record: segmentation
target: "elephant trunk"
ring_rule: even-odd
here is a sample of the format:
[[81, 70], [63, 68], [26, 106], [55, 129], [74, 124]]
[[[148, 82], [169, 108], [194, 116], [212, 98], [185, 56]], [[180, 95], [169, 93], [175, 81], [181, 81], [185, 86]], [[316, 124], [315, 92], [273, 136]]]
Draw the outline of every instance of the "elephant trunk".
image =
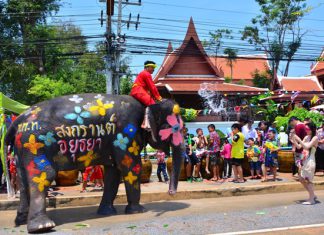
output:
[[172, 156], [173, 154], [172, 161], [172, 171], [170, 179], [169, 189], [169, 193], [170, 195], [174, 195], [177, 191], [178, 184], [180, 172], [181, 172], [181, 165], [183, 161], [183, 148], [180, 146], [173, 146], [172, 149]]

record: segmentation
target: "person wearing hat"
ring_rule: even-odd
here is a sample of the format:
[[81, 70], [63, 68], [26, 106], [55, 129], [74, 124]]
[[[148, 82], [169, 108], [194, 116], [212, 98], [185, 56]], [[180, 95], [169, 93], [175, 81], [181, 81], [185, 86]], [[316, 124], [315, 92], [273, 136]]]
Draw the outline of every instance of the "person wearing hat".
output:
[[[156, 101], [161, 101], [162, 99], [154, 83], [153, 82], [151, 74], [153, 74], [155, 68], [157, 67], [155, 62], [151, 61], [146, 61], [144, 64], [144, 70], [138, 74], [137, 78], [136, 78], [131, 90], [130, 95], [139, 101], [144, 105], [147, 107], [156, 103]], [[146, 108], [144, 120], [142, 126], [142, 128], [149, 130], [150, 126], [148, 120], [148, 112], [149, 112], [148, 108]]]
[[155, 101], [161, 101], [162, 99], [154, 83], [153, 82], [151, 74], [153, 74], [155, 68], [157, 67], [155, 62], [151, 61], [146, 61], [144, 64], [144, 70], [138, 74], [138, 75], [132, 87], [130, 95], [132, 96], [146, 106], [150, 105], [155, 104]]

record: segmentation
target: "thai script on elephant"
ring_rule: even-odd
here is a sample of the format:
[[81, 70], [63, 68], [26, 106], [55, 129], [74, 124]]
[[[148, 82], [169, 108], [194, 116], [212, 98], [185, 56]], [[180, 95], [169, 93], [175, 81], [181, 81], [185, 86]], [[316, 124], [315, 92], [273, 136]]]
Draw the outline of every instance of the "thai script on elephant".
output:
[[38, 121], [34, 122], [25, 122], [18, 125], [18, 131], [17, 131], [18, 133], [23, 132], [32, 131], [36, 131], [41, 130], [41, 126], [40, 128]]
[[76, 154], [78, 151], [82, 153], [82, 152], [86, 152], [93, 151], [96, 145], [97, 146], [98, 146], [100, 150], [102, 142], [101, 138], [89, 138], [87, 139], [72, 139], [68, 141], [64, 140], [59, 140], [58, 143], [60, 147], [60, 152], [64, 155], [68, 153], [69, 152], [72, 154]]

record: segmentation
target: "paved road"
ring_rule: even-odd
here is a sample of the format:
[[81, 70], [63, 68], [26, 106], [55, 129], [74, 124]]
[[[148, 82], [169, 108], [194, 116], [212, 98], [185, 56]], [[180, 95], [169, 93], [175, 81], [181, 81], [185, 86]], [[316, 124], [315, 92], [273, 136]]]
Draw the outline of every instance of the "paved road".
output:
[[[226, 233], [231, 232], [236, 235], [239, 231], [247, 231], [274, 228], [324, 223], [324, 203], [318, 203], [312, 206], [304, 206], [299, 204], [299, 200], [306, 199], [306, 192], [295, 192], [289, 193], [258, 195], [235, 197], [203, 199], [194, 200], [148, 203], [144, 205], [148, 211], [144, 214], [130, 215], [122, 215], [124, 206], [118, 205], [117, 208], [119, 215], [111, 217], [100, 217], [96, 215], [96, 207], [85, 207], [53, 209], [49, 210], [49, 215], [57, 223], [56, 232], [51, 234], [134, 234], [197, 234]], [[9, 234], [22, 233], [26, 232], [26, 226], [22, 226], [14, 229], [12, 221], [14, 221], [15, 211], [2, 211], [0, 214], [0, 234]], [[272, 230], [268, 234], [324, 234], [324, 225], [316, 228], [301, 229], [277, 232]], [[319, 201], [324, 201], [324, 191], [316, 191]]]

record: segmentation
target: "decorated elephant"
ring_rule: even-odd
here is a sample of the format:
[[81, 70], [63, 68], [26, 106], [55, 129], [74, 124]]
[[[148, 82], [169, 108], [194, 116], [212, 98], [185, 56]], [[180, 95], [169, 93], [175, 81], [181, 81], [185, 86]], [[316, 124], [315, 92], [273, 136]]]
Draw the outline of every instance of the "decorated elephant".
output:
[[116, 211], [113, 205], [122, 176], [125, 184], [128, 203], [124, 213], [140, 213], [145, 210], [140, 204], [140, 186], [141, 164], [140, 152], [145, 144], [149, 143], [152, 147], [162, 149], [168, 154], [171, 148], [173, 156], [173, 171], [170, 179], [169, 194], [176, 194], [183, 150], [183, 141], [181, 131], [183, 123], [179, 114], [179, 107], [174, 101], [166, 100], [154, 105], [150, 106], [149, 117], [151, 132], [142, 129], [141, 124], [143, 120], [145, 107], [132, 97], [95, 94], [84, 94], [56, 98], [33, 106], [27, 111], [19, 116], [9, 129], [6, 138], [6, 144], [13, 145], [17, 157], [18, 175], [21, 179], [20, 194], [20, 202], [15, 221], [16, 225], [27, 223], [28, 232], [40, 232], [47, 231], [55, 227], [55, 223], [46, 215], [45, 201], [47, 188], [55, 178], [57, 171], [81, 169], [91, 165], [104, 165], [105, 169], [104, 181], [105, 185], [102, 199], [97, 213], [103, 215], [115, 215]]

